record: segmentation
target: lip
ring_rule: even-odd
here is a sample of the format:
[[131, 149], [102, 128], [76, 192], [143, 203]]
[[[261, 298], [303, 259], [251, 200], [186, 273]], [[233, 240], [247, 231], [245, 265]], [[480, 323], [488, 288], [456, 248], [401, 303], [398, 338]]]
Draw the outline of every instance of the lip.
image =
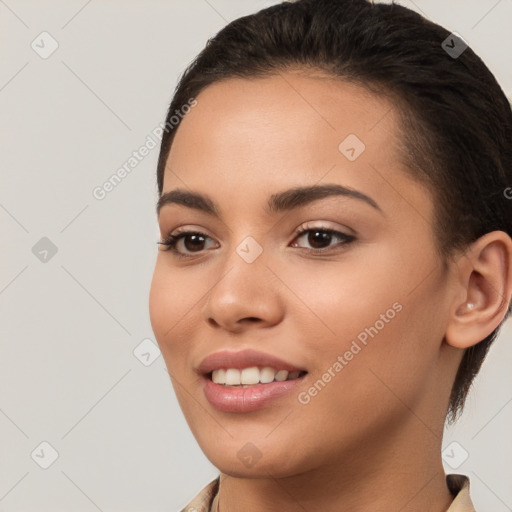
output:
[[295, 379], [280, 382], [276, 381], [266, 384], [261, 384], [251, 385], [244, 388], [240, 387], [232, 387], [215, 383], [206, 376], [202, 376], [203, 382], [203, 389], [207, 400], [214, 408], [222, 412], [237, 413], [245, 413], [258, 410], [266, 406], [273, 401], [290, 393], [300, 385], [307, 374]]
[[204, 376], [215, 370], [232, 368], [237, 369], [242, 369], [255, 366], [262, 367], [268, 366], [278, 370], [286, 370], [290, 372], [297, 371], [307, 371], [306, 369], [297, 367], [275, 356], [261, 352], [249, 349], [239, 351], [223, 351], [217, 352], [206, 357], [200, 364], [197, 371]]
[[[221, 412], [240, 413], [255, 411], [266, 406], [273, 401], [290, 393], [300, 385], [307, 374], [306, 370], [295, 366], [275, 356], [249, 349], [239, 351], [223, 351], [215, 353], [205, 358], [198, 367], [198, 371], [201, 375], [204, 393], [207, 400], [214, 408]], [[243, 387], [235, 387], [214, 383], [210, 377], [211, 372], [218, 369], [234, 368], [239, 369], [247, 368], [253, 366], [263, 367], [267, 366], [279, 370], [306, 372], [303, 376], [294, 379], [285, 381], [276, 381], [265, 384], [260, 383]]]

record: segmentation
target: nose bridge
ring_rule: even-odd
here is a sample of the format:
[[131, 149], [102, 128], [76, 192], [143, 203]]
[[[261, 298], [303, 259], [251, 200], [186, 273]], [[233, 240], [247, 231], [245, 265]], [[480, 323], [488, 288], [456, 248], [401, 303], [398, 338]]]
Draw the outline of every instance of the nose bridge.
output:
[[273, 322], [280, 314], [280, 302], [278, 298], [278, 290], [272, 289], [272, 281], [269, 277], [270, 272], [266, 266], [268, 258], [262, 244], [250, 235], [242, 235], [241, 242], [233, 246], [231, 253], [225, 257], [220, 270], [218, 279], [209, 292], [204, 311], [207, 320], [212, 318], [218, 324], [227, 327], [232, 326], [244, 318], [257, 318], [266, 322]]
[[241, 224], [235, 229], [232, 228], [230, 232], [229, 253], [224, 256], [223, 266], [226, 272], [230, 269], [230, 273], [235, 272], [240, 272], [249, 276], [259, 273], [264, 273], [269, 271], [265, 268], [265, 261], [268, 257], [264, 247], [265, 241], [265, 231], [257, 226], [257, 221], [254, 217], [252, 223], [247, 223]]
[[212, 289], [212, 293], [219, 295], [224, 294], [236, 296], [240, 301], [245, 296], [250, 296], [254, 298], [255, 294], [265, 280], [265, 275], [269, 273], [265, 265], [265, 259], [263, 246], [253, 237], [249, 235], [243, 237], [241, 242], [233, 246], [231, 253], [227, 255], [223, 263], [219, 281]]

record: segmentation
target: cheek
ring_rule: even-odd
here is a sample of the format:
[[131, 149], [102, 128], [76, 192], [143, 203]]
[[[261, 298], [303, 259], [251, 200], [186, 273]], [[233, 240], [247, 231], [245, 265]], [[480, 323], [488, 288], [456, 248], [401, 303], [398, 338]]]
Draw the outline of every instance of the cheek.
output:
[[[179, 363], [183, 361], [189, 347], [192, 334], [187, 330], [189, 316], [194, 315], [194, 306], [202, 295], [199, 291], [194, 291], [194, 287], [190, 286], [190, 279], [183, 276], [183, 273], [175, 272], [166, 267], [165, 262], [157, 262], [151, 284], [149, 296], [149, 309], [151, 326], [165, 361], [169, 369], [172, 367], [176, 368]], [[187, 283], [182, 282], [186, 279]]]
[[163, 341], [165, 333], [172, 325], [171, 320], [167, 312], [173, 311], [173, 301], [172, 296], [167, 289], [165, 273], [157, 261], [154, 271], [149, 294], [149, 310], [151, 326], [159, 344]]
[[[367, 251], [355, 254], [336, 262], [313, 262], [299, 272], [288, 270], [284, 280], [301, 301], [289, 310], [300, 330], [304, 353], [309, 354], [315, 378], [330, 380], [328, 386], [339, 396], [346, 405], [353, 399], [371, 392], [372, 396], [389, 393], [376, 376], [381, 376], [388, 382], [402, 388], [408, 383], [417, 389], [428, 379], [428, 368], [434, 365], [440, 332], [435, 332], [436, 327], [424, 328], [436, 317], [431, 305], [436, 302], [435, 283], [427, 279], [421, 287], [414, 289], [430, 272], [432, 261], [423, 263], [416, 258], [405, 259], [392, 247], [380, 246], [378, 251]], [[351, 390], [347, 395], [347, 382]]]
[[[393, 309], [393, 304], [401, 299], [400, 289], [397, 285], [397, 276], [390, 272], [382, 253], [373, 261], [362, 257], [362, 252], [355, 252], [338, 261], [311, 261], [303, 262], [296, 268], [283, 268], [280, 274], [293, 293], [289, 293], [290, 313], [296, 317], [294, 321], [298, 322], [311, 331], [312, 336], [304, 336], [304, 340], [314, 342], [317, 348], [320, 340], [322, 349], [342, 350], [348, 341], [377, 322], [380, 330], [396, 317], [398, 306]], [[381, 314], [385, 315], [384, 321], [379, 319]]]
[[149, 296], [149, 306], [150, 320], [153, 331], [169, 374], [176, 397], [188, 421], [193, 411], [193, 407], [197, 400], [190, 400], [190, 387], [190, 352], [193, 346], [194, 334], [190, 328], [199, 322], [189, 322], [195, 311], [193, 307], [201, 296], [199, 292], [194, 294], [191, 290], [190, 278], [187, 278], [187, 286], [183, 282], [183, 277], [166, 266], [164, 262], [157, 262], [151, 284]]

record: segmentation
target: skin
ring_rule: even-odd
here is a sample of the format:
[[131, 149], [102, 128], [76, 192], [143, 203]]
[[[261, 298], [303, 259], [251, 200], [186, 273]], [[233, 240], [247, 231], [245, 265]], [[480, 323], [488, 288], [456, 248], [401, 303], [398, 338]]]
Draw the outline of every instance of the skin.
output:
[[[447, 489], [440, 454], [449, 394], [464, 349], [480, 341], [499, 324], [505, 313], [504, 300], [512, 294], [512, 240], [503, 232], [489, 233], [451, 261], [444, 271], [435, 248], [432, 198], [428, 190], [407, 175], [396, 146], [401, 138], [393, 105], [355, 85], [289, 70], [263, 79], [232, 79], [209, 86], [197, 96], [198, 104], [186, 115], [175, 136], [165, 171], [164, 192], [180, 187], [206, 194], [219, 205], [223, 220], [173, 203], [162, 207], [158, 220], [162, 238], [182, 226], [208, 235], [202, 249], [182, 239], [177, 249], [193, 257], [181, 260], [167, 250], [158, 253], [150, 294], [150, 319], [185, 417], [204, 454], [221, 471], [220, 511], [274, 511], [319, 510], [328, 511], [446, 511], [453, 498]], [[269, 353], [309, 371], [299, 389], [254, 412], [239, 414], [216, 411], [207, 401], [195, 369], [206, 356], [221, 350], [241, 350], [247, 347]], [[362, 192], [377, 201], [381, 212], [360, 200], [338, 196], [321, 199], [291, 211], [268, 214], [263, 211], [269, 196], [294, 186], [339, 184]], [[403, 308], [306, 406], [298, 401], [297, 392], [308, 390], [349, 348], [360, 332], [371, 326], [397, 301]], [[348, 245], [335, 237], [323, 244], [324, 255], [311, 253], [316, 238], [293, 235], [298, 227], [328, 227], [357, 237]], [[355, 161], [349, 161], [337, 148], [348, 134], [355, 134], [367, 147]], [[248, 235], [252, 236], [264, 250], [250, 265], [235, 250]], [[236, 454], [249, 441], [262, 453], [253, 467], [246, 467]]]

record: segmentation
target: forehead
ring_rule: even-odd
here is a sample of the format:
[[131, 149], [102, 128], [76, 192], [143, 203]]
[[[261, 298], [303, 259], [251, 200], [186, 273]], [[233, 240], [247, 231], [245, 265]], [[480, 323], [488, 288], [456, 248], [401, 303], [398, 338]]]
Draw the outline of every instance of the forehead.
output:
[[401, 141], [397, 112], [388, 100], [370, 92], [364, 87], [329, 77], [292, 72], [280, 72], [275, 75], [251, 79], [234, 78], [214, 83], [203, 90], [197, 97], [197, 105], [185, 116], [178, 129], [171, 148], [164, 177], [164, 191], [183, 186], [199, 190], [215, 189], [222, 192], [222, 197], [233, 198], [243, 192], [249, 193], [255, 199], [261, 189], [266, 191], [260, 196], [266, 200], [270, 192], [292, 186], [317, 184], [325, 179], [347, 185], [380, 197], [384, 194], [395, 195], [397, 188], [390, 184], [409, 179], [401, 162], [397, 148]]
[[240, 158], [240, 152], [247, 156], [247, 160], [263, 160], [266, 155], [280, 156], [299, 153], [304, 155], [316, 147], [328, 159], [339, 152], [338, 145], [350, 134], [355, 135], [372, 154], [379, 153], [380, 158], [391, 156], [397, 134], [394, 108], [388, 101], [371, 93], [361, 86], [320, 75], [306, 75], [296, 72], [281, 72], [271, 76], [247, 79], [233, 78], [217, 82], [205, 88], [197, 97], [197, 106], [188, 113], [178, 128], [171, 150], [171, 160], [182, 156], [182, 145], [194, 144], [198, 151], [192, 154], [187, 151], [187, 159], [201, 158], [205, 153], [228, 161], [231, 153]]

